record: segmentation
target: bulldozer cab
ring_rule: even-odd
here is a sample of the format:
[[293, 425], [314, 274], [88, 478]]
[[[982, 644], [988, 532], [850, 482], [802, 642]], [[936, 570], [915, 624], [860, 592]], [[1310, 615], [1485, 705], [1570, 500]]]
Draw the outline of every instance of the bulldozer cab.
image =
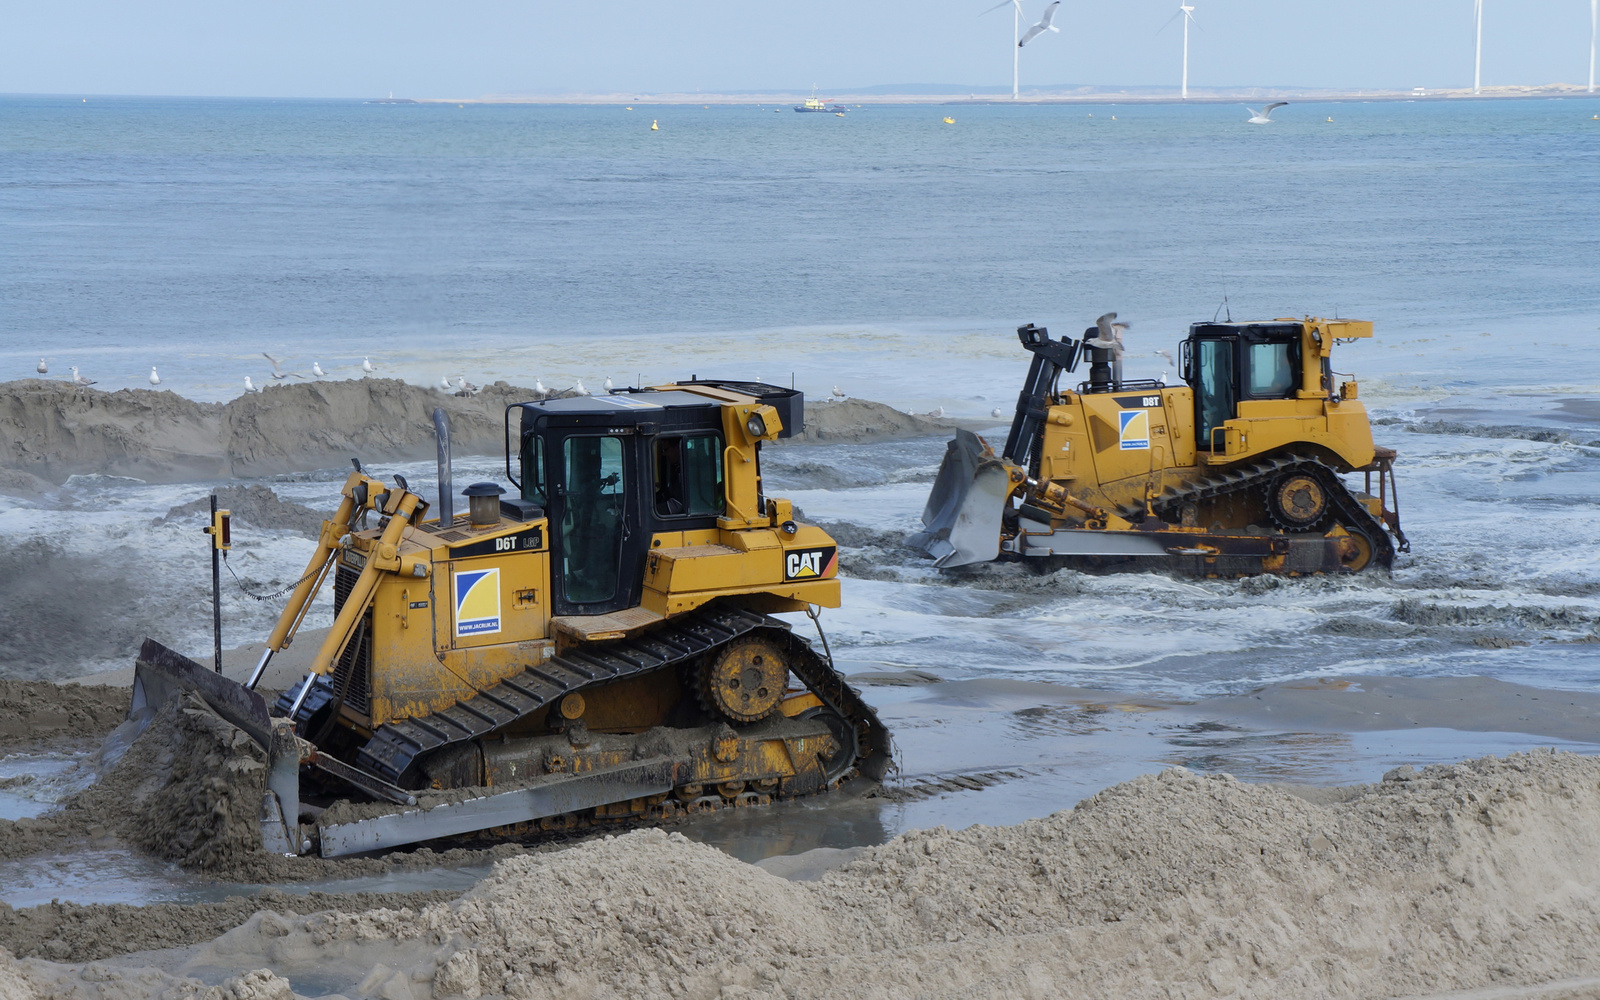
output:
[[1239, 401], [1294, 398], [1300, 382], [1303, 324], [1296, 323], [1215, 324], [1192, 324], [1188, 338], [1182, 343], [1182, 367], [1184, 378], [1194, 392], [1198, 431], [1196, 447], [1202, 450], [1214, 450], [1214, 432], [1221, 430], [1225, 422], [1237, 418]]
[[644, 562], [655, 535], [715, 529], [727, 503], [722, 405], [715, 399], [696, 393], [666, 389], [515, 404], [522, 411], [518, 470], [507, 469], [524, 505], [542, 507], [550, 519], [553, 612], [559, 615], [599, 615], [639, 605]]

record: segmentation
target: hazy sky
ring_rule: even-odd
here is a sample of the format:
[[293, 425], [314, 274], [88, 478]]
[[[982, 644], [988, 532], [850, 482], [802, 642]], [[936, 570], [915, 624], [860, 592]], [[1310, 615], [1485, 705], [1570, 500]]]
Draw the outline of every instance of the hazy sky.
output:
[[[406, 0], [283, 0], [267, 3], [84, 0], [29, 4], [10, 0], [0, 36], [0, 92], [338, 97], [445, 96], [522, 93], [802, 90], [817, 82], [824, 92], [900, 82], [1009, 86], [1011, 18], [1005, 10], [978, 16], [993, 0], [817, 0], [802, 4], [686, 0], [670, 3], [503, 2], [419, 3]], [[1351, 88], [1459, 87], [1472, 83], [1472, 0], [1194, 0], [1200, 29], [1191, 33], [1191, 86], [1294, 86]], [[1181, 52], [1181, 24], [1163, 26], [1179, 0], [1065, 0], [1056, 21], [1063, 33], [1043, 37], [1022, 51], [1022, 84], [1177, 85]], [[1485, 0], [1484, 85], [1587, 81], [1590, 29], [1589, 0]], [[1038, 17], [1045, 0], [1023, 0], [1025, 14]]]

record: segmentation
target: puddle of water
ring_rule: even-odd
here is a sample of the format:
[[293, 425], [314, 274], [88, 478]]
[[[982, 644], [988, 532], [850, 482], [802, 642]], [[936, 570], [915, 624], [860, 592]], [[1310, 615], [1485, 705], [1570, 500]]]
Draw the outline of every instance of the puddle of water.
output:
[[94, 775], [89, 763], [90, 754], [81, 752], [16, 752], [0, 757], [0, 819], [14, 820], [39, 816], [64, 798], [82, 789], [92, 782]]

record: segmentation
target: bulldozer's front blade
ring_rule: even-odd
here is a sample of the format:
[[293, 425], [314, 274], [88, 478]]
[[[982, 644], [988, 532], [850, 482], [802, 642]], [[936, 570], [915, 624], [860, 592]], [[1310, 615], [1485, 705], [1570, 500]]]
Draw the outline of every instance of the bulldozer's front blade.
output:
[[133, 719], [146, 709], [157, 709], [175, 693], [195, 692], [221, 717], [241, 729], [265, 749], [272, 746], [272, 724], [266, 703], [262, 696], [147, 637], [136, 659], [136, 670], [128, 717]]
[[950, 442], [923, 513], [924, 530], [913, 535], [908, 542], [934, 558], [936, 567], [947, 568], [994, 560], [999, 554], [1003, 516], [1014, 485], [1009, 469], [980, 437], [964, 429]]

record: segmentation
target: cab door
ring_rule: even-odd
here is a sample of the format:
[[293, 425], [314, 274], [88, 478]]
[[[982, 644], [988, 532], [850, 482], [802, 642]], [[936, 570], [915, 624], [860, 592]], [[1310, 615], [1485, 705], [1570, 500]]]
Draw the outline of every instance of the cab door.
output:
[[555, 612], [567, 615], [596, 615], [629, 608], [637, 605], [647, 539], [640, 523], [639, 480], [635, 435], [612, 430], [605, 432], [566, 434], [549, 452], [551, 545]]

